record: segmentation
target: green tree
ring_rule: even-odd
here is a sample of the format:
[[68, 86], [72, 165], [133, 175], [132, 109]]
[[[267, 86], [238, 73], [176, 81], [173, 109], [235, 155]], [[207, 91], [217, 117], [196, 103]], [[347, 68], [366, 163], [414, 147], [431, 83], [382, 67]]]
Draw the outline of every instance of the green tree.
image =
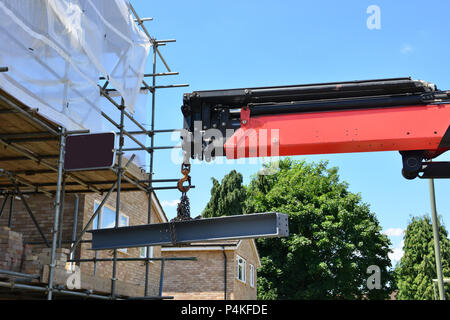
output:
[[[257, 244], [261, 258], [262, 266], [258, 272], [258, 299], [385, 299], [392, 290], [392, 274], [389, 270], [391, 263], [388, 257], [390, 241], [381, 231], [379, 223], [367, 204], [361, 202], [360, 195], [349, 192], [347, 183], [339, 181], [338, 168], [327, 168], [327, 162], [313, 163], [286, 159], [279, 162], [279, 170], [274, 175], [258, 175], [253, 178], [247, 190], [247, 198], [245, 212], [281, 212], [289, 215], [290, 236], [286, 238], [258, 239]], [[375, 265], [381, 269], [381, 289], [367, 290], [367, 267]]]
[[[403, 245], [404, 254], [394, 271], [399, 292], [396, 298], [404, 300], [427, 300], [434, 299], [434, 292], [432, 280], [437, 278], [435, 260], [432, 224], [430, 217], [426, 216], [420, 217], [413, 217], [406, 230], [404, 237], [404, 247]], [[439, 230], [442, 266], [444, 278], [450, 276], [450, 241], [444, 226], [440, 225]], [[449, 286], [445, 286], [447, 299], [450, 299]]]
[[242, 174], [233, 170], [225, 176], [220, 183], [214, 178], [212, 178], [213, 186], [211, 190], [211, 197], [202, 214], [203, 217], [216, 217], [226, 215], [239, 215], [243, 213], [243, 207], [246, 196], [246, 192], [245, 188], [242, 184], [243, 180]]

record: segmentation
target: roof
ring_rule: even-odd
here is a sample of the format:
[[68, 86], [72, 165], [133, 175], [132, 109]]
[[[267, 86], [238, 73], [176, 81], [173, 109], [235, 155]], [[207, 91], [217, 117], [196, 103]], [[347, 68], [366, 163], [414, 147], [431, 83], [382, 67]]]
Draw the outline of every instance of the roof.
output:
[[208, 241], [198, 242], [191, 244], [192, 247], [199, 246], [238, 246], [238, 245], [241, 240], [215, 240], [213, 241]]
[[[56, 190], [59, 148], [59, 126], [44, 117], [4, 91], [0, 89], [0, 142], [0, 190], [15, 191], [14, 181], [24, 194], [37, 193], [41, 192], [53, 196]], [[91, 170], [66, 173], [65, 193], [107, 192], [118, 178], [113, 168], [103, 170]], [[148, 175], [143, 170], [131, 162], [122, 180], [121, 191], [135, 191], [139, 190], [146, 191]]]
[[179, 246], [167, 245], [163, 245], [161, 249], [169, 249], [166, 251], [175, 251], [179, 250], [184, 251], [198, 251], [207, 249], [212, 251], [217, 250], [223, 250], [223, 247], [227, 247], [228, 250], [233, 249], [231, 250], [236, 250], [242, 240], [214, 240], [212, 241], [207, 241], [197, 242], [186, 245]]
[[162, 246], [161, 250], [166, 252], [173, 251], [217, 251], [229, 250], [233, 251], [238, 249], [242, 243], [243, 240], [249, 240], [254, 253], [257, 259], [257, 264], [260, 268], [261, 263], [258, 251], [254, 239], [244, 239], [242, 240], [220, 240], [208, 241], [192, 243], [188, 245], [179, 246], [167, 245]]

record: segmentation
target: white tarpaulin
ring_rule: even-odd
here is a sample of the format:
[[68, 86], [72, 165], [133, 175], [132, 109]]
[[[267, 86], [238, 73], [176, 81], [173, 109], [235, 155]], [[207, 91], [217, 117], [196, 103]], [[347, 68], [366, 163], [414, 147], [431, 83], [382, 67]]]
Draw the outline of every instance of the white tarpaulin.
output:
[[151, 44], [146, 36], [137, 26], [129, 9], [128, 0], [0, 0], [0, 67], [9, 67], [9, 72], [0, 73], [0, 87], [43, 115], [70, 130], [89, 129], [93, 131], [102, 130], [101, 111], [105, 104], [101, 102], [98, 85], [100, 76], [105, 77], [124, 99], [129, 112], [133, 112], [139, 92], [146, 62]]

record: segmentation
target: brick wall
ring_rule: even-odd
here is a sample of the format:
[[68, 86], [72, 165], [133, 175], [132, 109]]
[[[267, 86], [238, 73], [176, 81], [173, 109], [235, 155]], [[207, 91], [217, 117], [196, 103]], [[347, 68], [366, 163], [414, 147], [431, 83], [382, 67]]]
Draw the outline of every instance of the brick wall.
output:
[[[236, 274], [234, 277], [234, 285], [233, 290], [234, 298], [237, 299], [253, 300], [257, 298], [257, 286], [256, 286], [258, 262], [254, 249], [253, 245], [252, 240], [243, 240], [238, 247], [234, 259], [238, 255], [246, 260], [246, 284], [236, 278]], [[250, 287], [250, 264], [254, 265], [254, 272], [255, 276], [254, 281], [254, 287]], [[236, 268], [236, 260], [234, 262], [234, 275]]]
[[[134, 225], [147, 224], [148, 195], [143, 192], [121, 192], [120, 212], [129, 218], [129, 226]], [[118, 262], [117, 275], [117, 279], [129, 282], [143, 287], [145, 283], [145, 264], [141, 261], [128, 261], [126, 262]], [[160, 267], [161, 263], [158, 261], [151, 261], [149, 269], [149, 295], [158, 295], [159, 291]], [[94, 212], [94, 203], [102, 201], [102, 196], [95, 194], [86, 194], [83, 200], [84, 213], [82, 218], [85, 225]], [[112, 262], [98, 262], [97, 265], [96, 275], [106, 278], [111, 278], [112, 274]], [[139, 248], [128, 248], [125, 253], [118, 249], [117, 254], [118, 258], [139, 257]], [[90, 244], [85, 242], [82, 246], [81, 258], [93, 258], [96, 251], [89, 250]], [[94, 263], [81, 263], [81, 272], [85, 272], [92, 275], [94, 271]], [[97, 253], [97, 258], [113, 258], [113, 250], [102, 250]], [[111, 194], [105, 205], [114, 210], [116, 206], [116, 198], [115, 194]], [[151, 223], [158, 223], [162, 222], [156, 213], [156, 208], [152, 205], [152, 212]], [[154, 257], [160, 257], [160, 247], [154, 247]], [[87, 233], [83, 239], [91, 239], [91, 234]]]
[[[175, 299], [181, 299], [190, 300], [203, 299], [220, 300], [224, 299], [224, 259], [222, 249], [198, 250], [189, 250], [185, 249], [178, 251], [162, 251], [162, 257], [197, 257], [197, 261], [167, 261], [165, 265], [163, 293], [166, 295], [174, 296]], [[252, 248], [252, 240], [243, 240], [239, 246], [227, 247], [226, 253], [227, 259], [227, 299], [256, 299], [256, 269], [258, 266], [258, 258]], [[236, 253], [247, 260], [247, 283], [243, 283], [236, 278]], [[249, 264], [255, 265], [255, 287], [252, 288], [249, 284]]]
[[[166, 261], [164, 272], [164, 282], [163, 289], [164, 295], [174, 296], [177, 299], [200, 299], [217, 300], [224, 299], [224, 259], [222, 251], [192, 251], [170, 252], [162, 252], [163, 257], [197, 257], [197, 261]], [[226, 251], [228, 263], [227, 270], [227, 298], [230, 299], [231, 288], [233, 281], [233, 276], [229, 265], [233, 258], [233, 252]]]
[[[45, 195], [25, 196], [29, 206], [49, 243], [51, 243], [52, 239], [51, 233], [54, 222], [54, 198], [51, 198]], [[24, 243], [35, 242], [42, 242], [43, 240], [36, 228], [33, 222], [21, 200], [15, 199], [13, 205], [13, 213], [11, 221], [11, 229], [22, 234]], [[63, 240], [71, 240], [73, 220], [75, 199], [75, 196], [67, 194], [65, 198], [63, 220]], [[0, 221], [0, 225], [3, 226], [7, 225], [9, 212], [10, 201], [8, 201], [4, 209], [4, 213]], [[45, 247], [45, 244], [34, 244], [33, 247]], [[80, 230], [82, 221], [78, 220], [78, 230]], [[68, 247], [68, 243], [64, 246]], [[80, 212], [82, 209], [80, 206]]]
[[12, 231], [7, 227], [0, 227], [0, 269], [10, 270], [17, 272], [21, 271], [21, 267], [23, 255], [23, 247], [22, 234]]
[[[36, 271], [36, 259], [46, 246], [42, 243], [35, 243], [44, 241], [41, 237], [21, 200], [15, 199], [13, 206], [11, 231], [3, 228], [0, 233], [3, 238], [0, 237], [0, 261], [10, 261], [15, 259], [19, 262], [22, 257], [23, 244], [32, 243], [32, 246], [27, 245], [29, 253], [27, 257], [29, 266], [34, 266], [30, 270]], [[26, 196], [27, 202], [48, 241], [51, 245], [52, 237], [51, 233], [54, 221], [54, 199], [43, 195]], [[148, 196], [143, 192], [121, 192], [121, 212], [129, 217], [129, 225], [147, 224]], [[138, 261], [134, 262], [118, 262], [117, 275], [118, 280], [138, 286], [137, 292], [142, 292], [145, 281], [145, 269], [144, 262]], [[95, 194], [79, 194], [77, 236], [94, 212], [94, 200], [102, 201], [103, 196]], [[66, 194], [64, 205], [62, 243], [62, 248], [70, 248], [70, 244], [63, 241], [71, 241], [73, 226], [75, 202], [75, 195]], [[150, 295], [157, 295], [159, 291], [160, 265], [159, 261], [150, 262], [149, 277]], [[98, 262], [96, 276], [110, 279], [112, 275], [112, 262]], [[82, 243], [75, 254], [75, 258], [94, 258], [94, 253], [90, 248], [90, 243]], [[139, 248], [128, 248], [126, 253], [118, 251], [118, 257], [139, 257]], [[80, 265], [81, 272], [89, 275], [93, 275], [94, 264], [90, 262], [85, 262]], [[4, 213], [0, 220], [0, 227], [8, 224], [9, 200], [4, 209]], [[24, 265], [20, 270], [20, 262], [8, 263], [8, 270], [20, 271], [27, 271]], [[109, 198], [106, 203], [110, 208], [115, 209], [116, 200], [114, 192]], [[112, 258], [112, 251], [98, 251], [98, 258]], [[156, 223], [162, 222], [156, 212], [156, 207], [152, 205], [153, 211], [151, 222]], [[160, 257], [160, 247], [154, 247], [154, 257]], [[91, 234], [87, 232], [82, 239], [86, 240], [91, 238]], [[17, 255], [17, 259], [11, 257]], [[42, 272], [42, 263], [40, 268]]]

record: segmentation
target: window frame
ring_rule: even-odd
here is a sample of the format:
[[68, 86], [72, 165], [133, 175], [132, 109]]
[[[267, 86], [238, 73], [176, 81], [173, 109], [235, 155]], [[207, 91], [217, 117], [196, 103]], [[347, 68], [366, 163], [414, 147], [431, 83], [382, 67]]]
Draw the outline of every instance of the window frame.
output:
[[255, 286], [255, 268], [253, 264], [249, 264], [249, 275], [250, 273], [249, 282], [250, 285], [253, 289]]
[[[147, 250], [148, 247], [146, 246], [142, 247], [139, 247], [139, 257], [142, 258], [146, 258]], [[154, 257], [154, 246], [149, 246], [150, 248], [150, 253], [149, 257], [152, 258]], [[143, 255], [141, 249], [145, 249], [144, 253]], [[154, 263], [154, 261], [152, 260], [149, 261], [152, 263]]]
[[[236, 255], [236, 278], [240, 281], [244, 283], [246, 283], [247, 278], [246, 275], [246, 270], [247, 260], [242, 257], [238, 255]], [[239, 267], [242, 266], [242, 271], [243, 269], [242, 276], [243, 274], [243, 279], [240, 279], [239, 276]], [[239, 260], [242, 260], [242, 263], [239, 262]]]
[[[101, 226], [103, 222], [103, 217], [104, 209], [105, 207], [114, 212], [115, 213], [116, 209], [109, 205], [105, 203], [102, 207], [99, 213], [96, 218], [97, 225], [96, 226], [92, 225], [92, 229], [94, 230], [103, 229], [107, 229], [105, 228], [99, 228], [99, 226]], [[119, 213], [119, 227], [120, 225], [120, 221], [121, 217], [125, 218], [127, 224], [124, 226], [129, 226], [130, 224], [130, 217], [122, 212], [120, 210]], [[96, 205], [99, 206], [101, 202], [97, 200], [94, 200], [93, 213], [95, 213], [96, 207]], [[127, 248], [121, 248], [116, 250], [123, 253], [128, 253]], [[115, 219], [115, 215], [114, 216], [114, 221]]]

